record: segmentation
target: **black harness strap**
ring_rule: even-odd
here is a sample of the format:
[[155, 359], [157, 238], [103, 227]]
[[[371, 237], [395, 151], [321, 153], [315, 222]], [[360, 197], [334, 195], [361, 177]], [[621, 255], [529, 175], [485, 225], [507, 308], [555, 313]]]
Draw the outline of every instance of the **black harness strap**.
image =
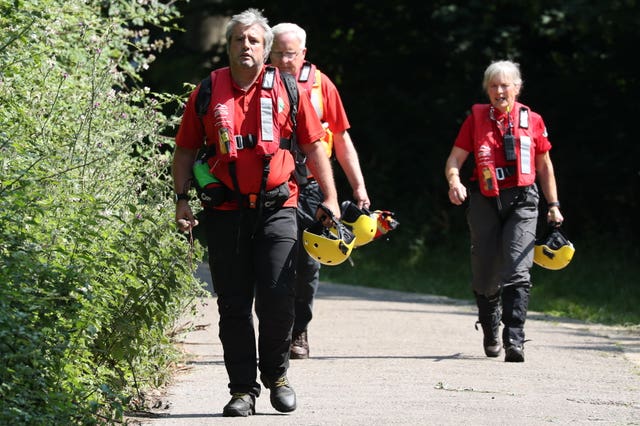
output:
[[243, 209], [244, 203], [242, 195], [239, 188], [239, 182], [237, 177], [236, 162], [231, 162], [227, 165], [229, 165], [229, 173], [231, 177], [233, 185], [234, 186], [233, 191], [236, 196], [237, 202], [239, 207]]
[[264, 156], [263, 170], [259, 193], [257, 194], [250, 194], [245, 197], [240, 191], [235, 162], [229, 163], [229, 171], [234, 187], [234, 192], [236, 195], [236, 199], [241, 212], [245, 212], [246, 208], [256, 209], [256, 219], [253, 225], [252, 236], [256, 232], [258, 224], [262, 215], [263, 207], [265, 198], [266, 188], [270, 167], [271, 156]]
[[291, 151], [295, 161], [295, 179], [299, 185], [305, 185], [309, 181], [307, 180], [308, 172], [306, 165], [306, 158], [299, 148], [297, 141], [297, 137], [296, 133], [297, 127], [297, 116], [299, 101], [299, 95], [297, 83], [292, 75], [285, 73], [281, 73], [281, 77], [285, 85], [288, 95], [290, 103], [290, 118], [292, 126], [292, 131], [290, 139], [290, 151]]
[[271, 156], [265, 156], [263, 160], [263, 170], [260, 188], [257, 203], [258, 217], [261, 217], [263, 209], [265, 197], [266, 186], [270, 170], [270, 166]]
[[201, 118], [205, 115], [208, 109], [210, 103], [212, 92], [212, 83], [211, 74], [202, 80], [200, 84], [200, 88], [195, 103], [197, 115]]

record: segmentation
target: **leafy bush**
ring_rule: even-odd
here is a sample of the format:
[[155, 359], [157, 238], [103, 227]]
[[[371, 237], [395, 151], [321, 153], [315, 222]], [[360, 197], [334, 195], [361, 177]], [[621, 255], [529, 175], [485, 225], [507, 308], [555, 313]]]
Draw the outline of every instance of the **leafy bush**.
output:
[[169, 106], [180, 107], [180, 97], [154, 93], [140, 86], [139, 72], [150, 65], [155, 51], [163, 49], [170, 40], [150, 40], [146, 26], [169, 27], [178, 13], [171, 7], [154, 0], [125, 1], [69, 0], [0, 0], [0, 153], [0, 359], [0, 424], [95, 424], [116, 422], [133, 398], [141, 404], [144, 388], [164, 382], [167, 367], [175, 355], [166, 332], [202, 290], [189, 259], [199, 259], [201, 247], [192, 245], [175, 230], [169, 182], [171, 140], [161, 135], [177, 121], [161, 112]]

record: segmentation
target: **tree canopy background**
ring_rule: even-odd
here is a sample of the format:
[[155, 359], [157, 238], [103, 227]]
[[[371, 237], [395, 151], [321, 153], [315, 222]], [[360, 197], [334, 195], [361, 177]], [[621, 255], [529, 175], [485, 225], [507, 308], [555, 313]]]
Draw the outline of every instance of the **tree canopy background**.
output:
[[[374, 6], [364, 1], [326, 1], [321, 4], [269, 1], [202, 1], [181, 3], [183, 34], [174, 34], [175, 46], [162, 54], [144, 79], [152, 88], [177, 93], [184, 91], [183, 82], [197, 83], [213, 68], [226, 65], [224, 30], [226, 18], [251, 6], [263, 9], [271, 25], [285, 21], [297, 23], [307, 30], [307, 57], [332, 78], [341, 92], [352, 126], [350, 131], [359, 153], [373, 207], [395, 211], [402, 224], [402, 235], [426, 245], [436, 245], [467, 232], [463, 209], [450, 205], [443, 170], [445, 161], [460, 125], [474, 103], [487, 101], [480, 85], [484, 69], [492, 60], [508, 58], [520, 63], [524, 81], [520, 101], [542, 115], [548, 127], [566, 231], [578, 248], [605, 239], [613, 243], [637, 241], [639, 212], [638, 203], [640, 175], [637, 159], [640, 149], [631, 127], [638, 110], [636, 103], [640, 96], [637, 65], [631, 65], [629, 58], [640, 43], [640, 14], [635, 0], [616, 0], [608, 2], [568, 1], [451, 1], [397, 0]], [[352, 196], [345, 179], [336, 166], [342, 200]]]

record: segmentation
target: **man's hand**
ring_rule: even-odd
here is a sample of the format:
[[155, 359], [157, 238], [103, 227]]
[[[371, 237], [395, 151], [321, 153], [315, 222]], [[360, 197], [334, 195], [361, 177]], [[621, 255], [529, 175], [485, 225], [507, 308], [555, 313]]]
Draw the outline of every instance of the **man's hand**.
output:
[[325, 227], [331, 227], [336, 223], [339, 218], [333, 211], [339, 211], [337, 201], [335, 204], [334, 209], [327, 205], [326, 201], [320, 204], [316, 212], [316, 219], [322, 222]]
[[194, 216], [192, 212], [189, 204], [187, 200], [179, 200], [176, 205], [175, 221], [180, 231], [187, 233], [191, 231], [193, 228], [199, 224], [198, 220]]

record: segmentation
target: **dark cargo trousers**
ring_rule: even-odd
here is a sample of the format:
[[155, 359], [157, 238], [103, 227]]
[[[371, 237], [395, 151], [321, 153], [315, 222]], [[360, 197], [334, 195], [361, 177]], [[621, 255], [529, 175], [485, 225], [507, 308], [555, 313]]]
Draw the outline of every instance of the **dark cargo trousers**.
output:
[[[319, 285], [319, 280], [321, 264], [307, 253], [302, 242], [298, 247], [298, 258], [296, 270], [295, 286], [296, 290], [295, 303], [295, 317], [293, 329], [294, 335], [306, 330], [313, 316], [313, 304]], [[308, 184], [301, 186], [298, 208], [299, 232], [299, 238], [301, 242], [304, 229], [313, 224], [318, 207], [322, 202], [324, 197], [318, 183], [314, 180], [310, 180]]]
[[[205, 216], [210, 265], [219, 314], [219, 335], [223, 348], [225, 366], [228, 372], [230, 393], [250, 393], [259, 397], [261, 388], [257, 381], [256, 366], [267, 379], [274, 380], [286, 374], [289, 364], [289, 352], [294, 314], [294, 276], [297, 250], [297, 221], [295, 208], [281, 208], [273, 210], [265, 209], [259, 218], [256, 210], [248, 209], [241, 211], [207, 211]], [[256, 352], [256, 337], [252, 312], [254, 299], [258, 325], [258, 347]]]
[[[471, 191], [467, 216], [471, 239], [472, 290], [475, 294], [490, 300], [495, 300], [502, 305], [503, 339], [505, 346], [512, 344], [521, 345], [524, 341], [524, 327], [528, 306], [531, 283], [530, 270], [532, 266], [538, 213], [539, 196], [537, 186], [533, 185], [526, 188], [517, 187], [501, 190], [500, 201], [493, 197], [486, 197], [479, 191]], [[487, 317], [490, 312], [479, 312], [479, 318]], [[479, 310], [487, 304], [479, 304]]]

